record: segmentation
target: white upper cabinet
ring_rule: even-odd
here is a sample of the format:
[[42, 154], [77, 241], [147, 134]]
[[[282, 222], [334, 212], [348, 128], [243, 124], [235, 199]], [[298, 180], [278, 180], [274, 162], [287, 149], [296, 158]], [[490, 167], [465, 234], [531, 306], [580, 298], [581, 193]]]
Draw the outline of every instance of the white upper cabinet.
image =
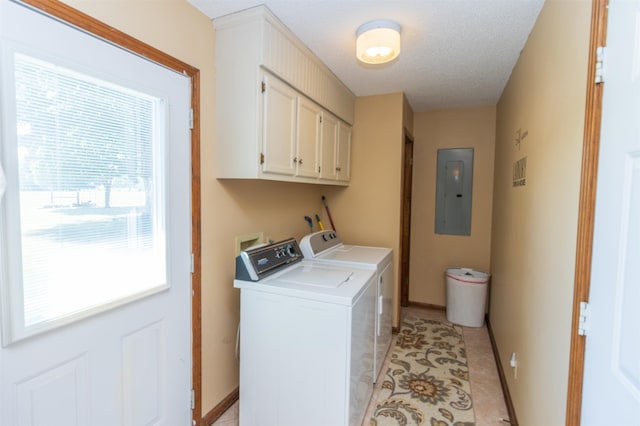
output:
[[[215, 19], [216, 39], [216, 141], [215, 160], [217, 177], [281, 180], [311, 183], [346, 185], [349, 179], [348, 171], [351, 124], [354, 117], [355, 96], [333, 74], [330, 70], [262, 5], [240, 12]], [[323, 119], [330, 116], [338, 120], [329, 167], [325, 154]], [[341, 125], [349, 131], [349, 143], [343, 146], [339, 144]], [[347, 172], [338, 173], [336, 167], [345, 170], [345, 163]]]
[[336, 163], [335, 167], [336, 173], [336, 179], [340, 181], [350, 181], [350, 157], [351, 149], [352, 127], [343, 122], [341, 122], [339, 127], [336, 154]]
[[[294, 175], [296, 171], [297, 119], [298, 99], [297, 93], [287, 85], [275, 78], [264, 75], [263, 112], [262, 152], [261, 159], [263, 172], [290, 175]], [[249, 157], [240, 161], [250, 161]]]
[[320, 176], [319, 163], [319, 154], [321, 131], [322, 109], [311, 101], [303, 97], [298, 97], [298, 132], [296, 156], [293, 161], [296, 165], [296, 176], [301, 176], [317, 178]]
[[336, 180], [336, 150], [338, 138], [339, 120], [334, 116], [330, 114], [324, 114], [322, 118], [322, 133], [321, 150], [320, 171], [320, 175], [322, 179]]
[[322, 135], [321, 148], [320, 175], [322, 179], [335, 180], [347, 183], [350, 179], [350, 154], [352, 127], [330, 114], [325, 112], [322, 117]]
[[275, 77], [265, 74], [264, 78], [263, 109], [262, 153], [261, 158], [263, 172], [302, 177], [318, 178], [320, 174], [318, 165], [322, 112], [321, 108], [306, 98], [301, 96], [297, 92]]

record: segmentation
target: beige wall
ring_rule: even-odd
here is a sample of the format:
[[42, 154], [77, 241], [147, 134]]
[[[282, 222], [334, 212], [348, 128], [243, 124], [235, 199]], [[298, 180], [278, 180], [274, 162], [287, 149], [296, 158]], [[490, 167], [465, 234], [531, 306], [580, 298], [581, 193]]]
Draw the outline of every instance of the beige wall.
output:
[[[363, 97], [356, 99], [355, 120], [352, 147], [352, 179], [350, 185], [344, 189], [327, 188], [325, 192], [336, 228], [344, 242], [351, 244], [391, 247], [394, 252], [395, 294], [398, 294], [399, 272], [400, 226], [403, 150], [403, 124], [411, 125], [412, 112], [402, 93]], [[394, 325], [398, 323], [399, 312], [396, 305]]]
[[[490, 320], [520, 425], [564, 425], [566, 402], [579, 189], [586, 90], [587, 57], [591, 2], [570, 0], [547, 0], [497, 106], [497, 131], [491, 266], [493, 275]], [[527, 156], [526, 186], [512, 187], [512, 162]], [[518, 361], [517, 380], [509, 364], [509, 356], [515, 351]], [[527, 131], [527, 136], [518, 147], [515, 142], [517, 130]]]
[[64, 0], [68, 4], [201, 70], [201, 161], [202, 221], [202, 329], [203, 415], [209, 411], [238, 386], [238, 364], [235, 358], [236, 333], [239, 320], [239, 291], [232, 287], [235, 268], [235, 236], [260, 231], [277, 240], [292, 236], [299, 238], [309, 231], [303, 216], [322, 212], [321, 186], [271, 182], [241, 181], [220, 181], [215, 179], [214, 160], [214, 133], [215, 83], [214, 53], [215, 33], [210, 20], [184, 0], [149, 1], [145, 0]]
[[[414, 172], [413, 179], [410, 277], [409, 301], [441, 306], [446, 305], [444, 270], [448, 267], [467, 267], [485, 271], [490, 270], [491, 222], [496, 112], [493, 106], [428, 111], [414, 114]], [[474, 164], [471, 236], [459, 236], [438, 234], [434, 232], [437, 151], [446, 148], [474, 148]]]

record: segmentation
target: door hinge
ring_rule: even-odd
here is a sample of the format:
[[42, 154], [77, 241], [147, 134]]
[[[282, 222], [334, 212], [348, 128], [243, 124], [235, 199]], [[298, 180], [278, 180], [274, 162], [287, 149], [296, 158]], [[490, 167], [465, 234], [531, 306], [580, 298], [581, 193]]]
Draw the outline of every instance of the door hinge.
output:
[[605, 46], [598, 46], [596, 50], [595, 74], [594, 81], [595, 84], [599, 84], [604, 82], [604, 68]]
[[578, 327], [578, 334], [582, 336], [586, 336], [588, 332], [588, 328], [589, 324], [588, 325], [589, 307], [588, 302], [580, 302], [580, 307]]
[[195, 408], [195, 393], [194, 389], [191, 389], [191, 409], [194, 410]]
[[195, 271], [195, 257], [193, 253], [191, 253], [190, 258], [190, 272], [193, 274]]
[[194, 112], [193, 108], [190, 108], [189, 111], [189, 129], [192, 130], [193, 130], [194, 126]]
[[263, 94], [266, 90], [266, 84], [263, 80], [261, 83], [261, 91]]
[[263, 153], [260, 153], [260, 164], [263, 165], [265, 161], [265, 158]]

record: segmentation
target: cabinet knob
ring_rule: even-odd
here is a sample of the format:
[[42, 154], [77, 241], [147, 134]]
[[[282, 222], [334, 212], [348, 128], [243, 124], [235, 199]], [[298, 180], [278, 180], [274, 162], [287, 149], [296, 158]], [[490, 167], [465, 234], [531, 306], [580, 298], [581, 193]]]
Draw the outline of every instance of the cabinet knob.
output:
[[298, 162], [298, 164], [302, 165], [303, 163], [303, 159], [299, 159]]
[[339, 172], [341, 171], [341, 168], [340, 167], [336, 167], [335, 170]]
[[298, 161], [297, 157], [294, 157], [293, 159], [293, 163], [297, 163]]

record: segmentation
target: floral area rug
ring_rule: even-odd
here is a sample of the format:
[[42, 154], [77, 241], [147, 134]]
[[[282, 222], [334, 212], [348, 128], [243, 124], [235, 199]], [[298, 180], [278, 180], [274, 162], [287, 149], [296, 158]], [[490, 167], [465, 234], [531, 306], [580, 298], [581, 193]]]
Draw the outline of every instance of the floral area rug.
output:
[[471, 426], [475, 424], [464, 341], [461, 327], [442, 323], [438, 321], [408, 317], [403, 320], [400, 331], [392, 351], [389, 368], [384, 379], [370, 423], [373, 426], [401, 425], [458, 426]]

